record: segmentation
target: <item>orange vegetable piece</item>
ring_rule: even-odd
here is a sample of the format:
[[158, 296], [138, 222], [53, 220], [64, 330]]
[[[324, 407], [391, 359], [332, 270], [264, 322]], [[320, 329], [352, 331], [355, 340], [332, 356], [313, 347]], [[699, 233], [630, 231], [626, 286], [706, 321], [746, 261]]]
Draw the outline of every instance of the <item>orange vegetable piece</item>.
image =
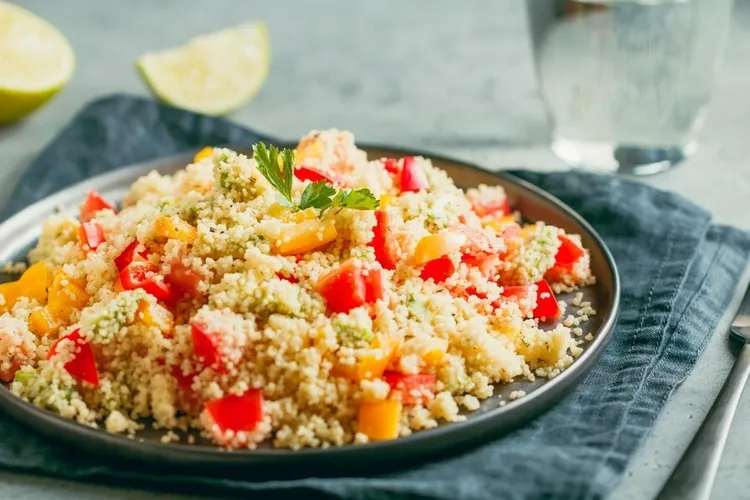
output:
[[197, 237], [197, 229], [185, 221], [176, 217], [163, 216], [156, 219], [154, 223], [154, 231], [157, 237], [180, 240], [190, 243]]
[[425, 263], [441, 257], [459, 249], [467, 242], [468, 238], [465, 234], [458, 232], [448, 231], [446, 232], [429, 235], [424, 237], [417, 243], [414, 254], [414, 261], [416, 265], [421, 265]]
[[172, 331], [174, 326], [174, 318], [171, 312], [165, 308], [157, 304], [153, 304], [143, 299], [139, 304], [138, 310], [136, 316], [140, 322], [147, 326], [154, 326], [164, 333], [168, 333]]
[[358, 431], [368, 436], [370, 440], [376, 441], [383, 440], [390, 440], [398, 437], [399, 424], [402, 411], [402, 403], [397, 400], [386, 400], [375, 402], [364, 402], [359, 406], [358, 421]]
[[60, 272], [55, 276], [49, 290], [48, 308], [52, 317], [63, 323], [67, 323], [73, 313], [85, 307], [88, 302], [89, 297], [85, 290], [85, 282], [79, 281], [74, 281], [62, 272]]
[[51, 282], [51, 272], [44, 262], [40, 261], [27, 268], [18, 281], [0, 284], [0, 294], [3, 295], [5, 302], [0, 308], [0, 313], [10, 311], [20, 297], [26, 297], [33, 299], [42, 304], [46, 303], [48, 294], [47, 290]]
[[274, 238], [274, 245], [273, 249], [274, 253], [285, 256], [299, 254], [314, 250], [331, 242], [337, 237], [337, 231], [335, 225], [332, 221], [322, 221], [315, 219], [293, 224], [287, 224], [277, 237]]
[[45, 306], [35, 310], [29, 315], [28, 320], [30, 330], [37, 335], [42, 336], [47, 336], [57, 331], [63, 324], [58, 319], [54, 317], [47, 306]]
[[213, 148], [209, 146], [206, 146], [197, 153], [196, 153], [192, 162], [197, 163], [204, 159], [211, 157], [213, 154]]

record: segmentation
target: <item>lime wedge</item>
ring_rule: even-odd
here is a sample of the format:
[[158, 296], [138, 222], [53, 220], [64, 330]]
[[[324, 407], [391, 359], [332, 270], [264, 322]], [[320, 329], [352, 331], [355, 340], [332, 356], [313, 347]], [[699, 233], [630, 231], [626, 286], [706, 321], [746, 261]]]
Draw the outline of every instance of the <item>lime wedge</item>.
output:
[[232, 112], [248, 102], [257, 94], [266, 79], [269, 68], [269, 40], [265, 23], [253, 22], [195, 38], [183, 46], [141, 56], [137, 61], [137, 65], [144, 79], [158, 98], [173, 106], [210, 115], [222, 115]]
[[75, 57], [68, 42], [61, 33], [43, 19], [28, 11], [12, 4], [0, 1], [0, 123], [9, 123], [19, 120], [41, 106], [60, 90], [71, 78], [75, 65]]

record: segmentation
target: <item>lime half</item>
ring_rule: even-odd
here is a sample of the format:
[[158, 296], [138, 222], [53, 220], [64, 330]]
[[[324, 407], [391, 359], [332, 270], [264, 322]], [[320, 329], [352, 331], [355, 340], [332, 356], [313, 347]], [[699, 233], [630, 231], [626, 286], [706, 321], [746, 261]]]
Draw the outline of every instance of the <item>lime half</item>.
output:
[[253, 22], [195, 38], [183, 46], [141, 56], [137, 61], [137, 65], [144, 79], [158, 98], [173, 106], [210, 115], [222, 115], [232, 112], [248, 102], [257, 94], [266, 79], [269, 68], [269, 40], [265, 23]]
[[75, 57], [69, 44], [62, 34], [44, 20], [28, 11], [12, 4], [0, 1], [0, 123], [9, 123], [19, 120], [41, 106], [60, 90], [71, 78], [75, 65]]

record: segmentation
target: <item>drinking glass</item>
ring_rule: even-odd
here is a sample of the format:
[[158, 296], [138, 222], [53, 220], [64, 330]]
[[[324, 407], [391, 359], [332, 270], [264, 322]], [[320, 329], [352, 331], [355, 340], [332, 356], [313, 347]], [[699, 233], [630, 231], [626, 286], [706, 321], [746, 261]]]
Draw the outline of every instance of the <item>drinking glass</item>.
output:
[[529, 25], [541, 92], [552, 123], [552, 148], [556, 155], [571, 166], [611, 172], [645, 175], [669, 169], [695, 151], [697, 137], [704, 121], [713, 83], [719, 68], [729, 27], [733, 0], [527, 0]]

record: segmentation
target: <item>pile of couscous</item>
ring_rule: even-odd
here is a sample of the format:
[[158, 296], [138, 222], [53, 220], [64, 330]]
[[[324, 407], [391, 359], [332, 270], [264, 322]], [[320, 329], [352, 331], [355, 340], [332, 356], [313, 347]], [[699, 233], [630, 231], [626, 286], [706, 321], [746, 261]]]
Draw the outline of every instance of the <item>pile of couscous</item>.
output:
[[152, 172], [135, 182], [119, 208], [92, 190], [77, 214], [59, 213], [46, 220], [38, 244], [28, 255], [29, 266], [17, 281], [0, 285], [0, 376], [16, 395], [32, 403], [88, 425], [133, 435], [148, 420], [170, 440], [192, 428], [226, 449], [253, 448], [264, 440], [282, 448], [324, 447], [391, 439], [465, 418], [461, 410], [476, 410], [482, 400], [493, 396], [493, 384], [558, 374], [582, 351], [571, 328], [595, 312], [578, 297], [579, 317], [564, 317], [565, 304], [556, 300], [554, 292], [571, 291], [594, 282], [580, 237], [544, 223], [523, 224], [500, 186], [482, 186], [462, 192], [445, 173], [421, 157], [368, 159], [348, 132], [332, 130], [308, 133], [293, 151], [256, 144], [252, 159], [226, 149], [204, 148], [190, 165], [170, 177]]

